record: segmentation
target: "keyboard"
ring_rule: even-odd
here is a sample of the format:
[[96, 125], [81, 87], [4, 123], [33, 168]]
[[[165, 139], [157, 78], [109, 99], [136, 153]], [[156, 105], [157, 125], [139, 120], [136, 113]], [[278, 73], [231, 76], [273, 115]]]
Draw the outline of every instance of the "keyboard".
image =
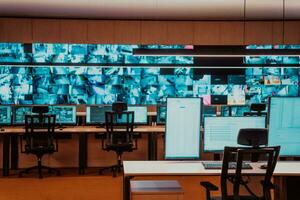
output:
[[[222, 167], [222, 161], [211, 162], [211, 161], [209, 162], [202, 162], [202, 166], [203, 165], [205, 169], [221, 169]], [[243, 163], [242, 165], [242, 169], [252, 169], [251, 165], [248, 163]], [[230, 162], [228, 166], [229, 169], [236, 169], [236, 163], [234, 163]]]

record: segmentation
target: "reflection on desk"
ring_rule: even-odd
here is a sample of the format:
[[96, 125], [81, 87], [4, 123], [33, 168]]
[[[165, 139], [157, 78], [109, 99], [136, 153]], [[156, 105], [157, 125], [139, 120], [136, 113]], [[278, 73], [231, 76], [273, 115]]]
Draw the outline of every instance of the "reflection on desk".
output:
[[[99, 128], [95, 126], [67, 126], [69, 127], [65, 127], [62, 129], [57, 128], [55, 131], [57, 133], [75, 133], [73, 134], [79, 133], [77, 134], [84, 133], [97, 133], [106, 132], [106, 129], [104, 128]], [[165, 132], [165, 127], [163, 126], [139, 126], [141, 127], [136, 127], [134, 130], [134, 132], [145, 133], [161, 133]], [[19, 126], [21, 127], [3, 127], [4, 130], [0, 132], [0, 134], [21, 134], [25, 132], [25, 131], [24, 127], [23, 127]]]

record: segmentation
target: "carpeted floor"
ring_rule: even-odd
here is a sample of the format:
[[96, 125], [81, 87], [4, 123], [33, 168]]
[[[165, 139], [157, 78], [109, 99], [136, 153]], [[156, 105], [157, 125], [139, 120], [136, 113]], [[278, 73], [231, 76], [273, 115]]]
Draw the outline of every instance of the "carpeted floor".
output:
[[6, 178], [0, 177], [0, 200], [122, 200], [122, 174], [115, 178], [113, 178], [110, 173], [103, 175], [97, 175], [97, 173], [89, 172], [83, 176], [77, 175], [74, 170], [62, 170], [62, 177], [50, 176], [45, 173], [45, 177], [42, 179], [37, 179], [34, 173], [19, 179], [14, 172], [11, 176]]

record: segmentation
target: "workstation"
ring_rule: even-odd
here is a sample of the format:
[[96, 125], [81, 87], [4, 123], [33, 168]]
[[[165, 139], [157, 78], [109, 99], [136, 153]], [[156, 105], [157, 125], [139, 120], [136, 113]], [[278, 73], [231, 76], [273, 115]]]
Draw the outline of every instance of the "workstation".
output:
[[88, 5], [83, 1], [45, 1], [38, 4], [34, 1], [4, 0], [0, 4], [0, 199], [64, 199], [161, 200], [204, 199], [259, 199], [286, 200], [299, 198], [297, 189], [300, 172], [300, 82], [300, 7], [296, 0], [257, 0], [201, 1], [189, 0], [184, 3], [166, 0], [160, 1], [90, 1]]

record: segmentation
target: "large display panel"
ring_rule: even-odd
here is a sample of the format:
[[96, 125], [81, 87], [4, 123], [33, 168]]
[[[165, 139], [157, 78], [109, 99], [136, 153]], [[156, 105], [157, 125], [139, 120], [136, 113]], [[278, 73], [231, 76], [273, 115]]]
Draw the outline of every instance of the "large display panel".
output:
[[148, 120], [147, 119], [148, 114], [147, 110], [147, 106], [128, 106], [128, 111], [133, 111], [134, 113], [134, 123], [137, 124], [147, 124]]
[[86, 109], [86, 123], [89, 124], [105, 124], [105, 112], [108, 111], [112, 111], [112, 106], [96, 105], [92, 105], [94, 106], [87, 106]]
[[2, 106], [1, 104], [0, 109], [0, 125], [7, 125], [11, 124], [11, 106]]
[[223, 151], [225, 146], [239, 146], [237, 143], [237, 139], [238, 133], [241, 128], [266, 128], [266, 117], [204, 117], [204, 151], [208, 151], [215, 152]]
[[167, 116], [166, 120], [165, 149], [165, 159], [200, 159], [200, 132], [201, 120], [202, 102], [202, 98], [167, 98]]
[[271, 97], [269, 105], [269, 145], [281, 145], [280, 156], [300, 156], [300, 97]]
[[50, 109], [50, 113], [55, 114], [56, 116], [56, 124], [61, 125], [75, 125], [76, 123], [76, 106], [68, 106], [59, 105], [55, 106], [51, 106]]

